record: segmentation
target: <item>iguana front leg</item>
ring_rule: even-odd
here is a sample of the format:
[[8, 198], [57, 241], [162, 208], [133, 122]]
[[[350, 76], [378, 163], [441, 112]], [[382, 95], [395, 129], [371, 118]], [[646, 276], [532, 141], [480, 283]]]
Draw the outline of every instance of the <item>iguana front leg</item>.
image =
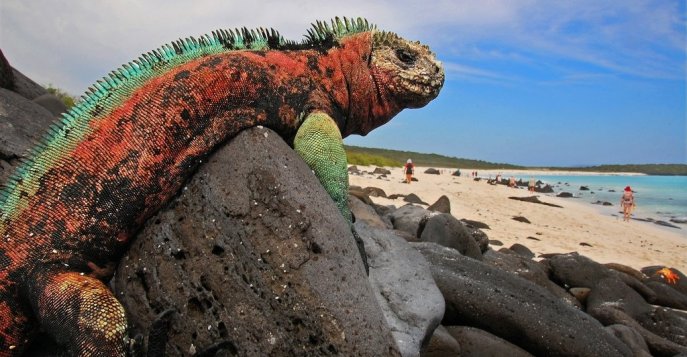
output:
[[363, 242], [353, 228], [352, 224], [353, 218], [348, 203], [348, 184], [347, 160], [342, 138], [338, 127], [332, 118], [323, 112], [315, 112], [308, 115], [299, 128], [294, 140], [294, 149], [313, 171], [327, 192], [332, 198], [344, 217], [350, 225], [367, 272], [368, 267]]

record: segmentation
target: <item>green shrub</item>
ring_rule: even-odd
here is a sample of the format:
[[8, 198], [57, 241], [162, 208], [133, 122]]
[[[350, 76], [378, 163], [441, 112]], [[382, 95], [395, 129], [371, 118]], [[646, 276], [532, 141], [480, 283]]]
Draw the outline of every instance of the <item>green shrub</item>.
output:
[[65, 105], [69, 109], [75, 105], [77, 101], [76, 97], [71, 95], [65, 91], [59, 88], [54, 87], [52, 84], [48, 84], [46, 88], [47, 92], [54, 95], [60, 99]]

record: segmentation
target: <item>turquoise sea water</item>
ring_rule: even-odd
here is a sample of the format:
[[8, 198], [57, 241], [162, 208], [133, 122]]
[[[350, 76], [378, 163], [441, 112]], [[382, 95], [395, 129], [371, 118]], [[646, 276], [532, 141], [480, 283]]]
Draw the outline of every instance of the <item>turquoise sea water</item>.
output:
[[[577, 199], [591, 203], [598, 201], [606, 201], [612, 203], [613, 207], [605, 208], [605, 212], [612, 213], [619, 211], [619, 202], [624, 188], [629, 185], [633, 190], [637, 206], [633, 217], [668, 221], [672, 218], [687, 218], [687, 176], [644, 176], [602, 175], [597, 176], [587, 175], [539, 175], [534, 178], [552, 185], [556, 194], [563, 191], [572, 193]], [[526, 182], [530, 176], [514, 175], [519, 178]], [[581, 185], [588, 187], [589, 191], [580, 190]], [[680, 224], [683, 230], [687, 229], [687, 225]], [[503, 177], [508, 177], [505, 172]]]

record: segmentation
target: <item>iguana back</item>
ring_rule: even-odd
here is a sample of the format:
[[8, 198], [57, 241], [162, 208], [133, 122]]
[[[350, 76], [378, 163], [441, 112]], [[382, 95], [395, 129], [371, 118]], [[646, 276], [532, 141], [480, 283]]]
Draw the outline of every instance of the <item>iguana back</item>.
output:
[[[105, 351], [117, 356], [123, 354], [126, 323], [122, 308], [99, 279], [107, 276], [143, 222], [171, 199], [209, 153], [243, 129], [258, 125], [268, 126], [305, 153], [306, 162], [314, 144], [353, 133], [364, 134], [387, 121], [405, 107], [421, 107], [436, 96], [443, 82], [443, 70], [425, 46], [403, 40], [393, 34], [377, 31], [364, 20], [334, 20], [329, 24], [317, 23], [302, 43], [285, 41], [275, 30], [216, 31], [199, 39], [181, 40], [148, 53], [115, 71], [88, 90], [81, 103], [64, 115], [48, 132], [0, 193], [0, 356], [14, 355], [24, 349], [28, 336], [38, 323], [61, 343], [68, 345], [71, 353], [82, 355]], [[333, 164], [309, 163], [347, 216], [347, 207], [340, 197], [343, 192], [340, 165], [335, 169], [336, 184], [327, 181]], [[407, 69], [421, 64], [424, 79], [410, 80], [400, 75], [403, 71], [382, 60], [389, 55]], [[328, 133], [326, 139], [297, 139], [297, 134], [313, 129]], [[315, 153], [309, 158], [321, 162]]]

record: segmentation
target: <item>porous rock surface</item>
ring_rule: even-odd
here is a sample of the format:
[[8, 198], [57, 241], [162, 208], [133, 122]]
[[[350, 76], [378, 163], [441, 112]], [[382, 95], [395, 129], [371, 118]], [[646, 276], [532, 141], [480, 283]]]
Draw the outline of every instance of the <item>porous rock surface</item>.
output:
[[604, 329], [600, 323], [589, 316], [567, 304], [541, 287], [507, 272], [499, 270], [479, 261], [463, 256], [453, 249], [442, 247], [435, 243], [410, 243], [422, 253], [430, 263], [434, 279], [445, 298], [446, 308], [443, 325], [466, 325], [480, 328], [504, 339], [535, 355], [630, 356], [631, 352], [627, 346]]
[[349, 228], [334, 204], [304, 162], [273, 132], [266, 129], [254, 128], [244, 132], [210, 158], [171, 204], [148, 222], [121, 263], [115, 278], [115, 293], [127, 310], [130, 323], [146, 334], [157, 314], [168, 309], [176, 310], [168, 337], [167, 354], [172, 356], [198, 353], [220, 343], [224, 353], [253, 356], [318, 355], [377, 356], [398, 355], [398, 351], [367, 279], [359, 253]]

